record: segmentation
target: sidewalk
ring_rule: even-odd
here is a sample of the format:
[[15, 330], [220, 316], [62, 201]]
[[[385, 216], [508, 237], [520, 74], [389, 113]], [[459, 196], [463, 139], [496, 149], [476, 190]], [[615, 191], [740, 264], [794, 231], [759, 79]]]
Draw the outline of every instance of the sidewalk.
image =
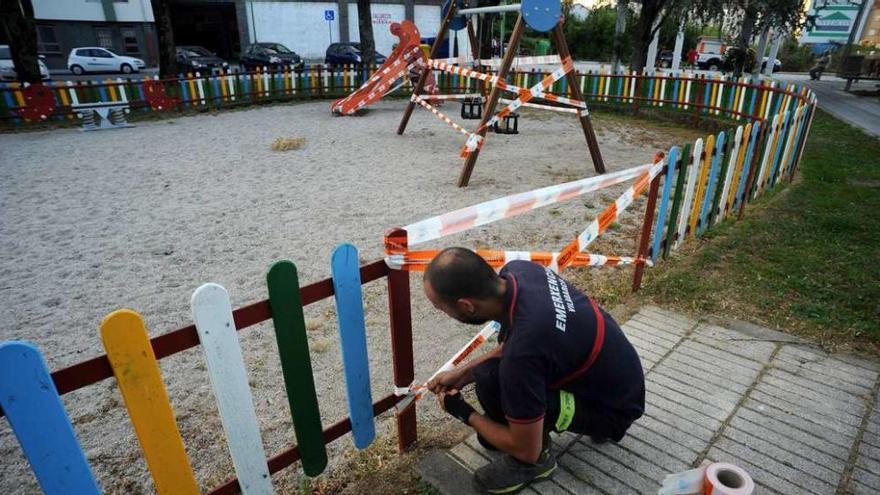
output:
[[[646, 414], [634, 424], [620, 444], [593, 445], [587, 437], [567, 433], [553, 437], [559, 466], [551, 481], [534, 485], [522, 492], [532, 494], [656, 494], [664, 475], [697, 466], [705, 459], [735, 463], [748, 471], [757, 485], [756, 493], [870, 494], [880, 492], [880, 413], [876, 399], [880, 382], [880, 364], [841, 355], [827, 355], [793, 336], [733, 321], [726, 328], [707, 322], [698, 322], [672, 312], [648, 306], [622, 326], [641, 356], [647, 379]], [[448, 451], [432, 451], [417, 468], [423, 479], [444, 495], [476, 494], [471, 484], [473, 470], [488, 462], [490, 455], [472, 437]]]
[[[860, 128], [870, 135], [880, 138], [880, 98], [874, 97], [860, 97], [843, 91], [846, 81], [830, 74], [824, 75], [820, 81], [810, 81], [808, 74], [775, 74], [774, 78], [781, 81], [794, 83], [807, 86], [816, 93], [820, 108], [832, 114], [837, 118]], [[874, 89], [878, 81], [862, 81], [853, 85], [853, 89]]]

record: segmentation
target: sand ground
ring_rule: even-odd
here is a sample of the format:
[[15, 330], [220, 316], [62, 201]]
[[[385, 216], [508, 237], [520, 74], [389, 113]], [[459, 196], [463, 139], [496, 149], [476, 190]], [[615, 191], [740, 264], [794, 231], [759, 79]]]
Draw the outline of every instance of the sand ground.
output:
[[[303, 284], [329, 277], [329, 255], [337, 243], [354, 242], [364, 262], [381, 256], [384, 230], [488, 199], [595, 174], [579, 126], [572, 116], [523, 111], [519, 136], [490, 136], [467, 189], [454, 187], [462, 161], [457, 156], [463, 138], [429, 113], [417, 108], [405, 136], [394, 134], [404, 102], [382, 102], [361, 118], [331, 118], [327, 102], [282, 105], [140, 123], [133, 129], [84, 133], [74, 129], [0, 135], [0, 339], [26, 339], [39, 345], [53, 370], [103, 353], [97, 329], [103, 316], [124, 306], [142, 312], [153, 336], [190, 324], [190, 293], [204, 282], [215, 282], [227, 287], [235, 307], [266, 298], [265, 273], [271, 262], [289, 258], [297, 264]], [[152, 483], [113, 379], [63, 397], [78, 435], [103, 489], [108, 493], [151, 493]], [[214, 487], [233, 473], [201, 351], [195, 348], [160, 362], [191, 462], [203, 489]], [[558, 250], [624, 189], [617, 187], [432, 243], [430, 247], [454, 245], [524, 250]], [[267, 454], [273, 455], [294, 441], [273, 333], [265, 323], [240, 333]], [[307, 307], [313, 363], [325, 425], [347, 415], [333, 302], [327, 301]], [[413, 276], [414, 335], [417, 377], [424, 379], [467, 339], [474, 329], [453, 322], [430, 307], [422, 295], [419, 279]], [[656, 151], [682, 141], [680, 132], [597, 117], [595, 122], [608, 170], [617, 170], [649, 162]], [[385, 284], [381, 281], [364, 286], [374, 399], [388, 393], [392, 387]], [[37, 485], [5, 419], [0, 422], [0, 493], [35, 493]], [[620, 222], [632, 228], [619, 230], [621, 252], [604, 254], [633, 254], [632, 226], [638, 225], [640, 202]], [[271, 152], [272, 139], [291, 136], [305, 137], [305, 146], [298, 151]], [[277, 488], [296, 486], [299, 469], [292, 467], [274, 476]], [[432, 400], [419, 405], [420, 421], [433, 421], [441, 414]], [[352, 446], [348, 436], [331, 445], [334, 454]], [[380, 418], [380, 434], [391, 430], [392, 418]]]

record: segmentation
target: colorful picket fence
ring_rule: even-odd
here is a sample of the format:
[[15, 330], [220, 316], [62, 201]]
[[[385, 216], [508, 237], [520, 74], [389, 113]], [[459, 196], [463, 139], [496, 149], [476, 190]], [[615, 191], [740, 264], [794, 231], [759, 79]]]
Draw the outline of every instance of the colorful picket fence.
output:
[[[409, 279], [407, 270], [381, 260], [359, 267], [356, 248], [343, 244], [332, 254], [332, 278], [301, 287], [294, 264], [286, 260], [272, 265], [267, 275], [267, 299], [233, 311], [225, 288], [215, 284], [202, 285], [192, 296], [193, 325], [150, 339], [142, 316], [128, 309], [108, 314], [99, 331], [107, 354], [51, 373], [36, 347], [23, 341], [0, 343], [0, 403], [44, 493], [100, 493], [59, 396], [115, 376], [158, 493], [197, 493], [199, 489], [171, 408], [157, 361], [192, 347], [202, 345], [236, 476], [209, 493], [272, 493], [271, 474], [301, 460], [306, 475], [320, 475], [327, 463], [326, 444], [350, 432], [357, 448], [366, 448], [375, 438], [374, 417], [394, 407], [402, 398], [391, 393], [374, 402], [370, 390], [361, 286], [387, 276], [394, 384], [396, 390], [410, 386], [414, 378]], [[596, 178], [597, 183], [623, 177], [638, 178], [636, 186], [622, 197], [628, 204], [651, 183], [637, 256], [633, 288], [637, 289], [647, 261], [654, 265], [689, 239], [702, 236], [710, 226], [735, 215], [742, 216], [746, 204], [784, 180], [791, 180], [799, 166], [816, 107], [816, 97], [809, 90], [774, 82], [672, 73], [641, 74], [580, 73], [578, 80], [588, 101], [689, 112], [698, 120], [705, 116], [726, 119], [730, 127], [685, 146], [673, 146], [653, 164]], [[307, 70], [226, 74], [163, 81], [169, 94], [181, 96], [180, 106], [215, 105], [239, 100], [256, 101], [283, 96], [327, 96], [355, 89], [366, 76], [364, 72]], [[236, 332], [271, 318], [274, 325], [297, 444], [266, 460]], [[305, 332], [303, 307], [335, 295], [350, 417], [324, 428], [318, 406]], [[73, 101], [130, 101], [133, 108], [145, 108], [142, 82], [116, 82], [97, 84], [54, 84], [53, 91], [63, 107]], [[430, 239], [429, 225], [422, 229], [394, 229], [385, 236], [392, 255], [403, 253], [411, 242]], [[402, 450], [416, 441], [415, 409], [407, 408], [397, 415], [398, 445]], [[19, 87], [0, 86], [3, 118], [19, 120], [12, 111], [23, 104]], [[471, 92], [480, 89], [446, 74], [437, 74], [441, 88]], [[621, 264], [622, 259], [573, 257], [560, 264]], [[541, 72], [515, 72], [516, 85], [526, 86], [542, 77]], [[549, 202], [544, 196], [521, 207], [508, 204], [519, 213]], [[497, 256], [504, 261], [524, 256], [522, 252], [504, 252]], [[564, 188], [554, 192], [558, 201], [577, 194]], [[597, 184], [578, 182], [577, 191], [586, 192]], [[563, 79], [553, 91], [569, 95]], [[553, 252], [545, 261], [551, 265], [560, 258]], [[597, 226], [613, 217], [603, 212]], [[456, 220], [475, 225], [477, 218]], [[620, 199], [608, 209], [615, 214]], [[67, 118], [63, 111], [52, 118]]]
[[[351, 431], [356, 448], [367, 448], [375, 438], [374, 417], [392, 408], [401, 399], [390, 393], [374, 403], [370, 386], [362, 285], [387, 276], [391, 310], [392, 358], [396, 386], [406, 386], [413, 381], [412, 343], [408, 276], [394, 275], [382, 260], [359, 267], [357, 248], [347, 243], [336, 248], [331, 259], [332, 278], [301, 287], [294, 263], [283, 260], [272, 265], [266, 275], [268, 299], [234, 310], [226, 289], [210, 282], [198, 288], [191, 297], [193, 325], [150, 339], [144, 319], [136, 312], [125, 308], [108, 314], [99, 327], [106, 354], [52, 373], [37, 348], [30, 343], [16, 341], [0, 342], [0, 404], [45, 494], [101, 493], [59, 396], [114, 376], [158, 494], [194, 494], [201, 493], [179, 431], [157, 360], [199, 345], [202, 349], [236, 476], [209, 493], [273, 494], [271, 474], [300, 460], [307, 476], [321, 475], [327, 464], [326, 444]], [[297, 445], [266, 460], [237, 331], [269, 319], [273, 321]], [[322, 423], [309, 353], [303, 307], [334, 295], [340, 332], [340, 342], [350, 416], [325, 428]], [[415, 441], [415, 410], [411, 409], [398, 415], [399, 448], [404, 449]]]
[[[581, 91], [587, 103], [627, 107], [635, 109], [646, 106], [692, 112], [697, 117], [702, 115], [734, 119], [767, 119], [782, 111], [782, 105], [798, 93], [805, 93], [792, 85], [783, 85], [776, 81], [754, 79], [750, 76], [736, 77], [718, 74], [710, 76], [684, 71], [633, 73], [627, 70], [616, 72], [592, 70], [577, 73]], [[336, 98], [354, 91], [375, 72], [375, 68], [311, 65], [303, 68], [288, 67], [278, 70], [259, 70], [251, 72], [220, 72], [210, 75], [191, 73], [161, 81], [167, 95], [177, 99], [177, 111], [192, 108], [214, 108], [300, 98]], [[117, 78], [82, 82], [50, 82], [46, 84], [55, 97], [55, 111], [50, 118], [57, 120], [72, 119], [76, 116], [72, 108], [79, 104], [105, 102], [125, 102], [134, 110], [145, 112], [154, 111], [147, 100], [144, 81]], [[27, 124], [17, 113], [26, 103], [19, 83], [0, 83], [0, 121], [9, 124]], [[485, 89], [485, 82], [442, 71], [434, 71], [440, 91], [445, 94], [470, 94]], [[530, 71], [521, 70], [512, 72], [509, 83], [522, 87], [531, 87], [550, 73], [535, 69]], [[553, 84], [549, 91], [560, 96], [572, 96], [568, 81], [563, 78]], [[406, 78], [401, 83], [403, 88], [410, 89], [410, 81]]]
[[[683, 147], [673, 146], [648, 174], [645, 165], [496, 199], [432, 217], [407, 226], [395, 236], [385, 238], [387, 261], [394, 269], [424, 270], [438, 250], [411, 251], [410, 245], [437, 238], [572, 198], [589, 191], [638, 177], [635, 185], [605, 211], [571, 244], [559, 252], [508, 251], [481, 249], [476, 252], [497, 268], [512, 259], [528, 259], [556, 270], [571, 266], [635, 265], [633, 290], [638, 290], [645, 266], [653, 266], [688, 239], [702, 236], [709, 227], [734, 214], [741, 217], [746, 204], [782, 180], [791, 180], [799, 165], [816, 106], [816, 97], [810, 90], [790, 84], [779, 87], [775, 81], [762, 81], [755, 85], [745, 78], [695, 76], [676, 72], [643, 74], [588, 72], [578, 79], [587, 100], [612, 102], [639, 107], [660, 107], [692, 113], [697, 120], [705, 116], [712, 117], [724, 130]], [[588, 243], [602, 232], [602, 225], [612, 221], [647, 185], [651, 185], [637, 253], [631, 257], [597, 255], [585, 251]], [[514, 73], [515, 84], [525, 86], [540, 79], [547, 74], [535, 71]], [[571, 95], [564, 80], [558, 80], [553, 91], [562, 95]], [[440, 85], [457, 82], [456, 74], [439, 74]]]

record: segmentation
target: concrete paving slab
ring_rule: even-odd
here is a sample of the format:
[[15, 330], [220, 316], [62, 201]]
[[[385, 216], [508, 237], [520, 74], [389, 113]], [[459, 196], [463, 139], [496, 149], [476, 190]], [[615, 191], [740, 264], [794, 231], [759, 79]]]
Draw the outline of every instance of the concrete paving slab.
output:
[[[553, 438], [559, 466], [551, 481], [533, 485], [524, 494], [600, 494], [655, 493], [665, 475], [698, 466], [704, 460], [735, 463], [748, 471], [756, 481], [758, 494], [783, 494], [880, 493], [880, 413], [877, 402], [880, 385], [880, 364], [850, 356], [827, 354], [780, 332], [737, 321], [726, 326], [717, 318], [705, 322], [649, 305], [622, 326], [639, 353], [646, 371], [646, 414], [633, 425], [622, 442], [598, 445], [571, 432]], [[473, 494], [460, 480], [448, 481], [452, 475], [469, 479], [473, 470], [493, 459], [472, 437], [446, 452], [432, 452], [417, 468], [423, 479], [443, 493]], [[435, 464], [443, 476], [432, 474]]]

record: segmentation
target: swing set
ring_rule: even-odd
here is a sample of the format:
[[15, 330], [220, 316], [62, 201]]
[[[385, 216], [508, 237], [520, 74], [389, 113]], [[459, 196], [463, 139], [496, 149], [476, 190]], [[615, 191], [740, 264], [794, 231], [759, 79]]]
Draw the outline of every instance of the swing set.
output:
[[[467, 8], [463, 0], [447, 0], [443, 7], [443, 19], [427, 60], [419, 61], [427, 65], [421, 73], [397, 130], [398, 135], [404, 133], [415, 106], [419, 104], [468, 138], [459, 155], [465, 160], [458, 182], [459, 187], [467, 187], [480, 151], [485, 143], [487, 132], [492, 129], [511, 134], [516, 132], [515, 110], [525, 106], [576, 114], [581, 124], [595, 170], [601, 174], [605, 173], [605, 167], [586, 104], [584, 100], [563, 31], [563, 20], [560, 0], [523, 0], [520, 4]], [[518, 16], [496, 74], [478, 71], [481, 67], [495, 65], [492, 61], [479, 60], [474, 24], [474, 16], [517, 11]], [[434, 69], [485, 82], [492, 87], [488, 95], [423, 95]], [[474, 69], [455, 65], [457, 58], [442, 60], [434, 59], [448, 30], [457, 31], [467, 28], [473, 55]], [[559, 55], [552, 57], [515, 57], [526, 25], [537, 32], [551, 32]], [[516, 86], [507, 82], [512, 65], [529, 65], [559, 63], [559, 67], [544, 77], [536, 84], [527, 88]], [[465, 98], [471, 98], [464, 103], [472, 106], [467, 112], [462, 106], [462, 118], [479, 116], [480, 122], [475, 130], [469, 131], [453, 121], [428, 101]], [[566, 77], [571, 97], [561, 96], [547, 92], [553, 84]], [[504, 91], [515, 94], [513, 99], [501, 98]], [[482, 112], [473, 109], [474, 102], [483, 103]], [[496, 113], [498, 103], [506, 103], [505, 107]], [[535, 103], [531, 100], [545, 100], [548, 104]], [[498, 127], [503, 122], [504, 128]]]

